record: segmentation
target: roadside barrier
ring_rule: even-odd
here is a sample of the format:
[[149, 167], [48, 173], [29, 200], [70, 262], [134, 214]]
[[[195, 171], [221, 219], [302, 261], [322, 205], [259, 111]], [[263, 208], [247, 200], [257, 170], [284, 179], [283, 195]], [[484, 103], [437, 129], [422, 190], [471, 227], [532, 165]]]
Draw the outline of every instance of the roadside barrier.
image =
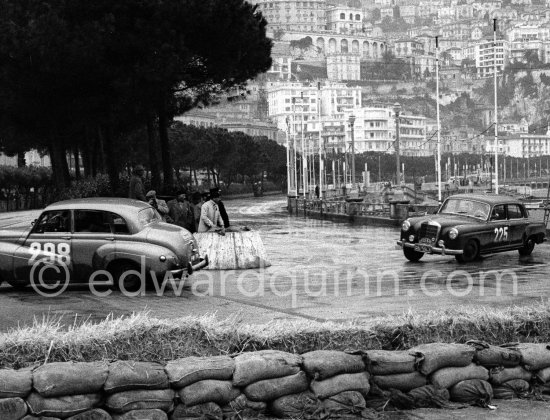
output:
[[0, 369], [0, 420], [58, 419], [87, 420], [174, 420], [201, 418], [233, 420], [266, 416], [289, 418], [320, 419], [346, 417], [375, 418], [377, 411], [411, 409], [424, 407], [449, 408], [471, 405], [491, 407], [493, 399], [531, 398], [546, 399], [545, 394], [550, 394], [550, 345], [527, 343], [496, 346], [479, 341], [471, 341], [464, 344], [431, 343], [400, 351], [370, 350], [349, 352], [318, 350], [299, 355], [275, 350], [266, 350], [230, 356], [190, 357], [173, 360], [165, 364], [133, 361], [93, 362], [55, 362], [32, 368], [14, 369]]

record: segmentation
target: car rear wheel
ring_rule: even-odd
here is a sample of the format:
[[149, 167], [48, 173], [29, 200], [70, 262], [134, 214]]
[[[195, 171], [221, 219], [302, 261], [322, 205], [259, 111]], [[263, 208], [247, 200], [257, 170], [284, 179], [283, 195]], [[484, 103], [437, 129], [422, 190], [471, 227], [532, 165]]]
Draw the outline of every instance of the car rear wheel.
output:
[[142, 280], [139, 274], [139, 268], [136, 264], [126, 261], [114, 263], [114, 266], [110, 270], [113, 277], [115, 288], [123, 292], [135, 292], [141, 289], [142, 285]]
[[477, 241], [473, 239], [469, 239], [466, 243], [463, 248], [463, 254], [454, 256], [457, 261], [462, 263], [471, 262], [478, 258], [479, 254], [479, 246]]
[[531, 237], [524, 241], [524, 246], [518, 250], [519, 254], [522, 256], [526, 256], [530, 255], [533, 251], [535, 246], [535, 242], [533, 238]]
[[420, 260], [424, 255], [424, 253], [416, 251], [412, 248], [404, 247], [403, 250], [404, 255], [408, 260], [412, 262], [416, 262]]

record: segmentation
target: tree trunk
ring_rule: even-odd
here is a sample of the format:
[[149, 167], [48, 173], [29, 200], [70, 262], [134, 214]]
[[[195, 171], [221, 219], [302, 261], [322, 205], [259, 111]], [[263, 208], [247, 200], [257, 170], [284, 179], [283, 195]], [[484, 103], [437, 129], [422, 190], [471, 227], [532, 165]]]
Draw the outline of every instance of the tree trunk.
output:
[[158, 124], [160, 145], [162, 162], [163, 176], [163, 189], [165, 193], [172, 193], [173, 189], [173, 171], [170, 154], [170, 148], [168, 134], [168, 117], [165, 103], [162, 99], [158, 111]]
[[151, 187], [155, 190], [159, 190], [161, 182], [161, 178], [159, 166], [159, 155], [158, 151], [159, 145], [155, 133], [154, 126], [154, 122], [153, 118], [148, 118], [147, 125], [148, 144], [149, 158], [149, 164], [151, 172]]
[[70, 176], [67, 162], [66, 157], [65, 148], [57, 141], [53, 140], [50, 144], [49, 148], [51, 164], [52, 164], [52, 177], [55, 187], [60, 190], [70, 185]]
[[74, 165], [75, 171], [75, 176], [76, 180], [80, 180], [81, 177], [80, 168], [79, 149], [77, 145], [74, 145], [73, 149], [73, 153], [75, 162], [75, 167]]
[[195, 182], [195, 186], [199, 187], [197, 186], [199, 186], [196, 172], [196, 169], [193, 169], [193, 173]]
[[109, 123], [103, 127], [103, 145], [105, 153], [104, 152], [107, 168], [107, 172], [109, 176], [111, 187], [111, 191], [114, 196], [119, 192], [120, 181], [119, 183], [119, 175], [117, 163], [117, 158], [115, 155], [113, 134], [112, 127]]
[[26, 152], [18, 152], [17, 159], [18, 168], [19, 167], [24, 167], [26, 166], [25, 153]]

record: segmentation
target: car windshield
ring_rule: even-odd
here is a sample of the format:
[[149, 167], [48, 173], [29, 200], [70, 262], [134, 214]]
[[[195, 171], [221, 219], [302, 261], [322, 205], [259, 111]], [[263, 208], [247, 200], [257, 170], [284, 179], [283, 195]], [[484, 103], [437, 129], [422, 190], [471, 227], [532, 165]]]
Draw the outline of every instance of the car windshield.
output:
[[472, 217], [479, 219], [486, 220], [489, 214], [490, 208], [489, 204], [467, 199], [462, 198], [458, 199], [449, 199], [444, 203], [439, 212], [439, 213], [444, 214], [457, 214]]
[[154, 223], [162, 221], [162, 217], [160, 215], [154, 208], [150, 207], [140, 210], [138, 214], [138, 218], [140, 225], [142, 228], [152, 223]]

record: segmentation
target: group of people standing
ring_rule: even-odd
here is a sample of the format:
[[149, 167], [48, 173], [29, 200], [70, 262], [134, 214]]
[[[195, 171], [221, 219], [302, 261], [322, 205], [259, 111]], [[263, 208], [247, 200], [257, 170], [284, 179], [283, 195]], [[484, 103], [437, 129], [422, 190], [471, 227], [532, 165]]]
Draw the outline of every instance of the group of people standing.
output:
[[176, 198], [167, 202], [164, 200], [157, 198], [155, 190], [144, 193], [143, 178], [145, 171], [143, 166], [137, 165], [134, 169], [129, 188], [129, 198], [135, 199], [147, 202], [158, 211], [164, 221], [175, 224], [184, 228], [192, 233], [199, 232], [216, 232], [223, 235], [230, 226], [229, 218], [220, 196], [220, 192], [218, 188], [213, 188], [207, 193], [180, 191], [176, 194]]

